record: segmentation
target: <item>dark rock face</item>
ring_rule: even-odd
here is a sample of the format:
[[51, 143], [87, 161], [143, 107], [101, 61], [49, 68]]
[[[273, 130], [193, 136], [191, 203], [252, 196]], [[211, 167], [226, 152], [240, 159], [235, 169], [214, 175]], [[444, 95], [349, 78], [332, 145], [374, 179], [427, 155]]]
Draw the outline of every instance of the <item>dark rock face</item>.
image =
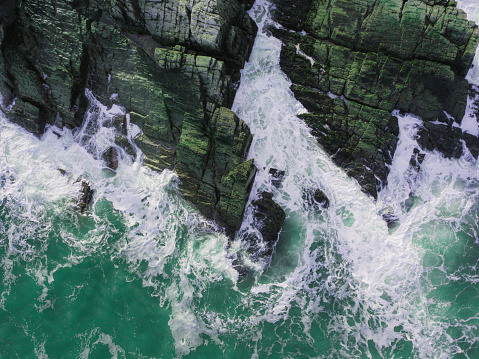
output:
[[272, 2], [276, 5], [275, 9], [273, 11], [273, 15], [277, 21], [287, 28], [297, 31], [302, 31], [306, 17], [307, 12], [310, 11], [311, 5], [312, 0], [281, 1], [277, 1], [273, 0]]
[[[285, 211], [272, 200], [273, 194], [268, 192], [263, 192], [260, 199], [253, 201], [254, 225], [261, 234], [264, 246], [259, 252], [255, 247], [255, 253], [264, 258], [269, 259], [272, 254], [279, 237], [280, 232], [285, 219]], [[259, 239], [256, 235], [252, 234], [246, 238], [253, 246], [258, 243]]]
[[81, 212], [81, 213], [85, 213], [87, 209], [93, 198], [94, 191], [91, 186], [87, 181], [83, 180], [81, 182], [81, 187], [79, 199], [77, 204]]
[[400, 223], [398, 216], [396, 215], [392, 209], [392, 208], [387, 207], [379, 213], [382, 217], [383, 219], [386, 223], [390, 231], [396, 228], [397, 228]]
[[330, 201], [326, 194], [320, 189], [319, 188], [313, 189], [315, 188], [308, 188], [310, 189], [305, 189], [302, 195], [302, 196], [304, 200], [308, 205], [313, 207], [317, 209], [328, 209], [330, 205]]
[[114, 147], [110, 147], [105, 152], [102, 157], [105, 162], [107, 167], [115, 171], [118, 167], [118, 163], [119, 157], [118, 150]]
[[251, 9], [251, 8], [253, 5], [255, 1], [256, 0], [239, 0], [239, 3], [243, 5], [247, 11], [248, 10]]
[[[479, 30], [452, 1], [388, 0], [308, 0], [294, 1], [275, 0], [277, 18], [287, 29], [270, 29], [284, 42], [280, 60], [281, 67], [293, 82], [292, 89], [296, 97], [309, 110], [302, 117], [327, 152], [360, 183], [366, 192], [376, 196], [377, 190], [386, 180], [390, 163], [396, 147], [398, 132], [397, 118], [390, 114], [395, 109], [420, 116], [423, 120], [444, 122], [447, 126], [435, 125], [427, 122], [420, 143], [426, 149], [438, 149], [448, 156], [462, 155], [461, 139], [468, 139], [474, 148], [478, 140], [452, 129], [452, 121], [460, 122], [464, 116], [469, 85], [464, 77], [472, 62], [479, 39]], [[455, 132], [444, 144], [445, 130]]]
[[437, 150], [444, 154], [446, 157], [453, 158], [459, 158], [464, 152], [462, 140], [466, 145], [473, 156], [473, 157], [477, 158], [479, 154], [479, 142], [476, 136], [474, 136], [468, 133], [463, 133], [460, 128], [454, 127], [450, 125], [444, 125], [428, 123], [426, 122], [423, 127], [419, 129], [418, 134], [419, 135], [418, 144], [423, 148], [430, 151]]
[[[93, 198], [94, 192], [95, 192], [91, 185], [88, 181], [83, 179], [79, 177], [72, 183], [80, 183], [80, 188], [79, 195], [77, 199], [77, 203], [78, 208], [83, 215], [86, 212]], [[58, 171], [64, 176], [69, 176], [69, 174], [66, 170], [62, 168], [58, 168]]]
[[411, 168], [417, 172], [419, 172], [421, 168], [422, 167], [420, 167], [424, 160], [426, 155], [425, 153], [421, 153], [417, 148], [414, 148], [413, 153], [413, 154], [411, 157], [409, 164]]
[[318, 189], [314, 192], [314, 194], [313, 199], [314, 197], [315, 202], [319, 203], [322, 207], [327, 208], [329, 207], [330, 203], [329, 199], [328, 198], [322, 190]]
[[[251, 142], [251, 134], [247, 126], [230, 111], [235, 94], [235, 83], [240, 77], [239, 71], [250, 54], [257, 27], [245, 12], [253, 3], [249, 0], [181, 1], [177, 0], [151, 1], [55, 0], [48, 2], [5, 0], [0, 5], [0, 92], [3, 98], [1, 106], [9, 118], [35, 133], [41, 134], [48, 123], [71, 128], [80, 126], [89, 103], [84, 90], [88, 88], [105, 105], [119, 104], [127, 110], [131, 123], [139, 126], [143, 133], [134, 140], [145, 156], [144, 164], [159, 171], [168, 168], [177, 168], [184, 196], [195, 204], [208, 218], [215, 219], [233, 231], [238, 229], [256, 170], [252, 161], [243, 162]], [[124, 131], [118, 131], [117, 144], [127, 143]]]
[[271, 180], [272, 185], [276, 187], [277, 188], [279, 188], [285, 175], [285, 171], [274, 168], [270, 168], [269, 171], [269, 173]]

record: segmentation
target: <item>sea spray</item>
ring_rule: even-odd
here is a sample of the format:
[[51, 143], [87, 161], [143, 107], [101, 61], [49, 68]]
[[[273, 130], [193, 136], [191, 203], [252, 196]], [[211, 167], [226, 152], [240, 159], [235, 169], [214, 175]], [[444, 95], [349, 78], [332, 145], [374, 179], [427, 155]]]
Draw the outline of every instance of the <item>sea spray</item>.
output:
[[[120, 107], [108, 108], [92, 97], [83, 128], [73, 131], [50, 127], [40, 140], [2, 118], [0, 125], [0, 265], [3, 275], [0, 287], [2, 334], [1, 356], [10, 357], [147, 357], [151, 358], [200, 357], [439, 358], [478, 357], [478, 332], [477, 255], [479, 199], [476, 161], [466, 154], [456, 161], [443, 158], [440, 154], [421, 151], [414, 140], [421, 120], [408, 115], [400, 117], [401, 137], [386, 185], [375, 202], [361, 191], [359, 185], [332, 162], [296, 115], [305, 111], [289, 90], [290, 81], [279, 69], [280, 42], [267, 34], [269, 2], [258, 1], [250, 12], [265, 31], [258, 36], [252, 56], [243, 73], [234, 108], [255, 134], [249, 157], [254, 157], [259, 169], [251, 201], [263, 190], [271, 191], [288, 216], [269, 267], [249, 256], [240, 234], [251, 229], [251, 218], [248, 213], [236, 242], [231, 243], [180, 197], [175, 172], [155, 173], [141, 166], [141, 156], [121, 155], [116, 173], [106, 168], [100, 153], [115, 144], [114, 119], [127, 115]], [[78, 177], [88, 180], [96, 191], [92, 205], [83, 216], [76, 208], [75, 199], [79, 190]], [[237, 250], [254, 270], [249, 276], [240, 278], [232, 263]], [[319, 187], [331, 201], [327, 209], [308, 202], [309, 194]], [[270, 182], [269, 167], [286, 171], [279, 189]], [[410, 166], [415, 150], [425, 155], [417, 169]], [[383, 217], [386, 210], [398, 219], [390, 229]], [[127, 132], [133, 143], [138, 127]]]

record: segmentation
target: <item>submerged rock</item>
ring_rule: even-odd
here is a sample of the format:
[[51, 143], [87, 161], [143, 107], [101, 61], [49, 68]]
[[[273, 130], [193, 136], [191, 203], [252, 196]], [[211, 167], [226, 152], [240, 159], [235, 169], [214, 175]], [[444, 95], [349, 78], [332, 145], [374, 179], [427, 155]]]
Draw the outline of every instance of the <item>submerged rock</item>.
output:
[[130, 142], [126, 136], [120, 135], [117, 134], [115, 138], [115, 144], [125, 151], [126, 155], [127, 155], [133, 160], [135, 160], [137, 154], [135, 149]]
[[322, 190], [318, 189], [314, 192], [314, 196], [313, 197], [315, 201], [325, 208], [329, 208], [329, 204], [330, 204], [328, 197], [326, 196]]
[[[77, 205], [81, 213], [83, 214], [87, 211], [88, 207], [92, 200], [94, 194], [94, 190], [91, 185], [88, 181], [80, 177], [73, 183], [80, 183], [80, 191], [79, 196], [77, 200]], [[56, 169], [64, 176], [70, 175], [66, 170], [62, 168]]]
[[329, 199], [326, 195], [322, 190], [318, 188], [319, 189], [306, 189], [303, 193], [303, 198], [309, 206], [314, 206], [318, 207], [318, 206], [323, 209], [325, 209], [329, 208], [330, 203]]
[[[287, 28], [283, 29], [271, 28], [272, 33], [283, 41], [280, 60], [281, 67], [293, 82], [292, 89], [296, 97], [309, 112], [301, 115], [325, 150], [332, 155], [334, 160], [359, 182], [366, 193], [376, 196], [379, 187], [385, 183], [399, 135], [397, 120], [391, 113], [395, 109], [420, 116], [424, 121], [444, 121], [448, 127], [426, 122], [427, 135], [423, 132], [421, 146], [425, 149], [436, 149], [448, 156], [456, 156], [462, 153], [461, 140], [470, 141], [472, 147], [479, 148], [475, 140], [452, 125], [451, 121], [460, 122], [465, 112], [469, 85], [464, 77], [471, 65], [479, 39], [479, 30], [473, 22], [467, 20], [463, 11], [455, 7], [453, 2], [444, 1], [396, 0], [368, 0], [364, 1], [336, 0], [304, 0], [298, 1], [274, 0], [276, 7], [275, 18]], [[452, 130], [452, 136], [446, 137]]]
[[382, 210], [379, 213], [382, 217], [390, 230], [395, 228], [399, 226], [399, 217], [395, 214], [393, 209], [391, 207], [387, 207]]
[[253, 201], [255, 223], [262, 235], [264, 240], [270, 243], [277, 241], [280, 232], [285, 219], [285, 211], [272, 200], [273, 194], [269, 192], [263, 192], [260, 199]]

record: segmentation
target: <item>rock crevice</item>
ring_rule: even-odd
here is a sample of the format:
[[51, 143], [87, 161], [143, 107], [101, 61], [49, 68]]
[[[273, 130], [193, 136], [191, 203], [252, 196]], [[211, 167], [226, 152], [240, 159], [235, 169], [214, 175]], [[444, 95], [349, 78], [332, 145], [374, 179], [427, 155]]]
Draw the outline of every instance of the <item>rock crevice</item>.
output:
[[[244, 162], [251, 140], [251, 134], [247, 126], [230, 111], [235, 95], [235, 84], [240, 78], [239, 71], [250, 54], [257, 29], [255, 23], [244, 11], [252, 5], [252, 1], [224, 0], [131, 0], [125, 1], [85, 0], [55, 0], [48, 2], [6, 0], [0, 4], [0, 90], [3, 100], [2, 109], [11, 119], [40, 136], [46, 125], [73, 128], [81, 125], [89, 103], [85, 94], [86, 88], [102, 103], [109, 106], [116, 104], [123, 106], [129, 115], [130, 123], [138, 126], [142, 132], [134, 141], [145, 156], [144, 164], [156, 170], [176, 168], [184, 196], [196, 205], [204, 215], [223, 224], [230, 234], [239, 228], [256, 170], [252, 161]], [[125, 143], [126, 125], [121, 123], [116, 144]]]
[[[469, 84], [464, 78], [471, 65], [479, 39], [479, 30], [473, 22], [467, 20], [464, 12], [456, 8], [453, 1], [387, 0], [305, 0], [292, 3], [281, 0], [274, 0], [277, 19], [286, 29], [270, 29], [283, 42], [280, 63], [283, 70], [293, 82], [292, 89], [296, 97], [309, 111], [302, 116], [326, 151], [359, 182], [367, 193], [376, 196], [379, 188], [385, 184], [398, 139], [397, 118], [391, 114], [394, 110], [419, 116], [428, 124], [422, 132], [424, 139], [418, 142], [428, 149], [442, 150], [443, 144], [435, 141], [443, 131], [460, 132], [449, 139], [454, 150], [442, 151], [447, 156], [463, 154], [461, 140], [476, 148], [478, 140], [453, 128], [453, 122], [460, 124], [466, 109]], [[444, 126], [430, 123], [443, 122]], [[290, 12], [292, 5], [297, 11]]]

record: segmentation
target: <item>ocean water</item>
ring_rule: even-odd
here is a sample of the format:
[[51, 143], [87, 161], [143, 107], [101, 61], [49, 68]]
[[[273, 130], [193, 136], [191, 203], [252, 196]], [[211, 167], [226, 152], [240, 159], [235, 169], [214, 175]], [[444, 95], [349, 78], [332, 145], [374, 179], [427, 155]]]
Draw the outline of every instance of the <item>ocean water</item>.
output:
[[[479, 186], [477, 161], [466, 153], [461, 159], [449, 160], [436, 153], [427, 153], [419, 173], [408, 165], [416, 145], [415, 135], [422, 120], [408, 115], [400, 117], [400, 141], [391, 168], [388, 186], [382, 189], [376, 202], [361, 192], [359, 186], [331, 161], [296, 115], [306, 110], [292, 96], [289, 79], [279, 69], [280, 42], [261, 30], [271, 21], [266, 0], [258, 0], [250, 13], [260, 28], [250, 60], [246, 65], [233, 109], [250, 127], [255, 137], [249, 154], [259, 168], [250, 202], [264, 189], [273, 192], [275, 201], [285, 209], [287, 218], [270, 263], [253, 254], [261, 250], [261, 243], [253, 251], [241, 238], [253, 228], [249, 205], [237, 240], [229, 246], [227, 238], [180, 197], [175, 172], [155, 173], [141, 166], [141, 155], [133, 159], [120, 149], [119, 167], [116, 174], [104, 167], [100, 154], [114, 142], [114, 118], [125, 113], [119, 105], [109, 110], [88, 93], [91, 105], [82, 128], [72, 131], [50, 127], [39, 140], [0, 115], [0, 358], [430, 358], [479, 358], [479, 265]], [[87, 180], [95, 190], [92, 206], [82, 215], [76, 207], [82, 180]], [[461, 126], [470, 133], [479, 133], [472, 100]], [[474, 0], [458, 2], [472, 20], [479, 21], [479, 8]], [[311, 201], [313, 191], [319, 188], [331, 199], [328, 210]], [[286, 171], [281, 187], [274, 187], [268, 174], [270, 167]], [[478, 60], [467, 76], [472, 84], [479, 85]], [[233, 264], [238, 255], [249, 270], [240, 277]], [[132, 147], [139, 129], [132, 125], [128, 132]], [[398, 219], [389, 229], [382, 215]]]

